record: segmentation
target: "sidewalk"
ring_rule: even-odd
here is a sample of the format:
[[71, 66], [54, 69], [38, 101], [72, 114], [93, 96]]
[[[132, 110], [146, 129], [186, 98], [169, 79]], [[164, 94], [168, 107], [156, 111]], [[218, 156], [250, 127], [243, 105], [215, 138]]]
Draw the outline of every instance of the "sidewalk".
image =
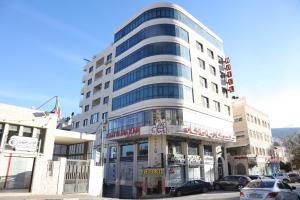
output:
[[14, 193], [10, 193], [0, 192], [0, 200], [97, 200], [104, 200], [113, 199], [111, 198], [99, 197], [91, 196], [87, 194], [74, 194], [56, 195], [38, 195], [27, 193], [22, 193], [18, 192]]

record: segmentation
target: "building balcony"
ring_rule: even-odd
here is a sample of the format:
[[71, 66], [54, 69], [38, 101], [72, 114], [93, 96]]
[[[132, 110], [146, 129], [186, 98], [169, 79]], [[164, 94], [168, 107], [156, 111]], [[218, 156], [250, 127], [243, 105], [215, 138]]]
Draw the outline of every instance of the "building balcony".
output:
[[82, 95], [84, 95], [84, 88], [81, 88], [80, 93]]

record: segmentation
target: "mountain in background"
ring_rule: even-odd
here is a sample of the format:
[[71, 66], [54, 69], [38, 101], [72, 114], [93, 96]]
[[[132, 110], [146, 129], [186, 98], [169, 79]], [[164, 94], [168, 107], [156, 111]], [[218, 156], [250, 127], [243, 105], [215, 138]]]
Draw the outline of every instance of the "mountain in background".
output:
[[300, 134], [300, 127], [293, 127], [289, 128], [273, 128], [271, 129], [273, 137], [274, 138], [283, 138], [287, 136], [292, 135], [296, 133], [296, 134]]

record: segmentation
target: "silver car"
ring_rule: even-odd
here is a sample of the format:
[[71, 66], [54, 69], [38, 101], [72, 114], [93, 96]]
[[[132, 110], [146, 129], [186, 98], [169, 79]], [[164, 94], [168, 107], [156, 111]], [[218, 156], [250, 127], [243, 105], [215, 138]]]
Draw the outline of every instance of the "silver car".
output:
[[290, 186], [286, 183], [280, 180], [276, 179], [261, 179], [259, 180], [254, 180], [247, 184], [240, 192], [240, 200], [267, 200], [265, 199], [272, 200], [284, 200], [282, 199], [291, 200], [298, 200], [300, 199], [299, 194], [295, 191], [296, 187], [292, 187]]

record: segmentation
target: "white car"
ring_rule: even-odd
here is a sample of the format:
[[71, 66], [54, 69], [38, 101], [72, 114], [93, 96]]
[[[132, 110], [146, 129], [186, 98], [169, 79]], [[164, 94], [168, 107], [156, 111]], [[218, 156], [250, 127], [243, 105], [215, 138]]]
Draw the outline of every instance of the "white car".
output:
[[277, 179], [281, 180], [286, 183], [292, 182], [291, 181], [289, 177], [288, 174], [284, 173], [276, 173], [278, 174], [274, 174], [273, 176], [276, 180]]
[[299, 194], [295, 191], [297, 187], [292, 187], [290, 186], [286, 183], [278, 179], [262, 179], [260, 180], [254, 180], [247, 184], [240, 192], [240, 200], [266, 200], [264, 199], [273, 200], [284, 200], [282, 199], [291, 200], [300, 200]]

